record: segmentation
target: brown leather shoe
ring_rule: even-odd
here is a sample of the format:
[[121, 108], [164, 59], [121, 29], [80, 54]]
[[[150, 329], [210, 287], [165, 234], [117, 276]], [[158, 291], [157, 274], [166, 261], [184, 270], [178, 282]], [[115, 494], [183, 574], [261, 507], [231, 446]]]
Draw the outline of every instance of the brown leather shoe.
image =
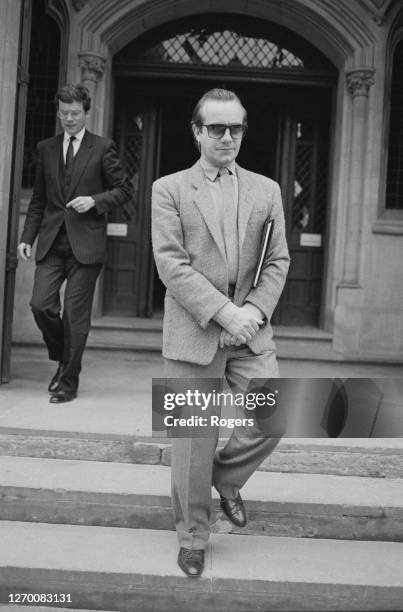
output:
[[77, 392], [72, 392], [61, 390], [59, 390], [52, 394], [50, 398], [49, 402], [54, 404], [58, 404], [67, 402], [71, 401], [77, 397]]
[[244, 527], [247, 521], [245, 508], [241, 497], [239, 493], [235, 499], [224, 498], [220, 493], [220, 504], [221, 508], [230, 521], [235, 525], [239, 527]]
[[48, 389], [49, 393], [55, 393], [58, 389], [61, 377], [63, 373], [64, 368], [64, 364], [61, 362], [59, 362], [58, 365], [56, 372], [52, 378], [49, 384]]
[[187, 576], [192, 577], [198, 577], [202, 574], [204, 567], [204, 550], [200, 549], [192, 550], [181, 547], [178, 556], [178, 565]]

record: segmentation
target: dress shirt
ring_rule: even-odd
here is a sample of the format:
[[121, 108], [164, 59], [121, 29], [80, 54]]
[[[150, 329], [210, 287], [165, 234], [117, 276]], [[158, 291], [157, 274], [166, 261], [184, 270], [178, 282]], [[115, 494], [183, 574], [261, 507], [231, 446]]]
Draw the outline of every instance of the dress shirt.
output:
[[[221, 188], [217, 179], [219, 173], [220, 167], [214, 166], [201, 157], [200, 159], [200, 164], [204, 172], [211, 195], [220, 219], [221, 201]], [[238, 210], [238, 182], [236, 172], [236, 165], [234, 160], [227, 167], [231, 175], [234, 191], [234, 207]]]
[[[75, 157], [80, 147], [83, 138], [85, 133], [85, 127], [73, 136], [75, 137], [72, 143], [73, 149], [73, 156]], [[63, 146], [63, 157], [65, 163], [66, 161], [66, 157], [71, 135], [64, 131]]]
[[[214, 166], [201, 157], [200, 159], [200, 163], [207, 181], [206, 181], [214, 203], [220, 223], [222, 226], [221, 202], [222, 194], [219, 180], [216, 180], [219, 174], [220, 167]], [[228, 298], [228, 301], [216, 314], [213, 318], [220, 326], [225, 327], [231, 322], [238, 308]], [[236, 174], [236, 169], [235, 160], [225, 167], [227, 167], [231, 174], [234, 190], [234, 207], [238, 208], [238, 182]]]
[[[218, 180], [216, 180], [219, 174], [220, 168], [214, 166], [201, 157], [200, 164], [204, 172], [211, 195], [217, 211], [219, 219], [221, 219], [221, 188]], [[228, 302], [222, 306], [213, 318], [221, 327], [226, 328], [231, 322], [235, 314], [238, 310], [238, 307], [234, 305], [229, 298]], [[236, 172], [236, 165], [234, 161], [226, 167], [230, 171], [233, 182], [234, 192], [234, 205], [238, 211], [238, 200], [239, 190]], [[259, 314], [263, 320], [264, 314], [251, 303], [247, 302], [244, 304], [253, 309], [254, 314]]]

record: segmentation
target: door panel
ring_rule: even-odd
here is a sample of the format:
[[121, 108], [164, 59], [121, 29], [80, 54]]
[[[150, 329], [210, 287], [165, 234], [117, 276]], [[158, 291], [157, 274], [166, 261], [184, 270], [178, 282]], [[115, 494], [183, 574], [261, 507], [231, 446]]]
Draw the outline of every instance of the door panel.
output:
[[139, 99], [136, 104], [120, 109], [116, 138], [122, 163], [131, 181], [133, 194], [133, 218], [128, 223], [121, 210], [114, 211], [109, 218], [109, 222], [127, 225], [127, 236], [108, 236], [107, 259], [104, 276], [104, 313], [122, 316], [149, 316], [149, 276], [152, 270], [152, 258], [150, 240], [150, 208], [148, 204], [151, 196], [151, 186], [156, 174], [158, 151], [158, 110], [152, 101]]
[[319, 325], [322, 290], [324, 251], [326, 240], [326, 216], [328, 181], [328, 148], [329, 122], [328, 113], [331, 101], [317, 97], [311, 96], [297, 108], [293, 105], [286, 108], [283, 125], [281, 176], [280, 180], [283, 194], [285, 211], [287, 236], [291, 260], [290, 268], [283, 294], [274, 318], [275, 323], [285, 325], [308, 325], [315, 326]]

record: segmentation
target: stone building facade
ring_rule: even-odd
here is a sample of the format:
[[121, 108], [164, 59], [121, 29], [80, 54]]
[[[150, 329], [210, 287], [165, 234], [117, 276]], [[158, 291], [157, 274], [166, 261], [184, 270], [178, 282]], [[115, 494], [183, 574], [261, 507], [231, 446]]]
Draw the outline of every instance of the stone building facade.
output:
[[[0, 295], [5, 297], [0, 306], [3, 371], [6, 380], [12, 312], [14, 337], [18, 342], [34, 328], [28, 306], [34, 266], [15, 266], [15, 247], [32, 185], [32, 139], [51, 135], [58, 129], [49, 104], [57, 84], [82, 81], [90, 90], [93, 101], [89, 129], [115, 138], [133, 184], [135, 213], [130, 223], [118, 216], [111, 218], [108, 260], [96, 293], [94, 317], [154, 319], [161, 315], [164, 295], [154, 270], [149, 237], [151, 182], [158, 176], [174, 171], [196, 159], [189, 130], [190, 110], [201, 93], [209, 87], [224, 85], [239, 91], [249, 111], [249, 128], [240, 162], [281, 182], [292, 258], [289, 280], [274, 321], [280, 331], [286, 329], [297, 338], [305, 330], [318, 330], [330, 339], [332, 351], [341, 359], [403, 361], [403, 5], [402, 0], [147, 0], [3, 0], [0, 7], [0, 148], [3, 162], [0, 166]], [[38, 30], [49, 45], [39, 53]], [[31, 32], [31, 45], [27, 45], [27, 33]], [[34, 122], [40, 116], [41, 128]]]

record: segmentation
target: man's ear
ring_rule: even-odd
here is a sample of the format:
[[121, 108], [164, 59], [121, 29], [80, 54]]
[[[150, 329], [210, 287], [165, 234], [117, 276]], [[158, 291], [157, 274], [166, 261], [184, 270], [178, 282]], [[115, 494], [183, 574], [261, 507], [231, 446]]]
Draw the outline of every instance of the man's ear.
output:
[[200, 152], [201, 148], [200, 141], [199, 143], [198, 137], [201, 132], [201, 128], [196, 125], [195, 123], [191, 123], [192, 131], [193, 133], [194, 143], [198, 151]]
[[194, 123], [191, 124], [191, 125], [193, 133], [195, 140], [197, 140], [197, 138], [201, 131], [201, 128]]

